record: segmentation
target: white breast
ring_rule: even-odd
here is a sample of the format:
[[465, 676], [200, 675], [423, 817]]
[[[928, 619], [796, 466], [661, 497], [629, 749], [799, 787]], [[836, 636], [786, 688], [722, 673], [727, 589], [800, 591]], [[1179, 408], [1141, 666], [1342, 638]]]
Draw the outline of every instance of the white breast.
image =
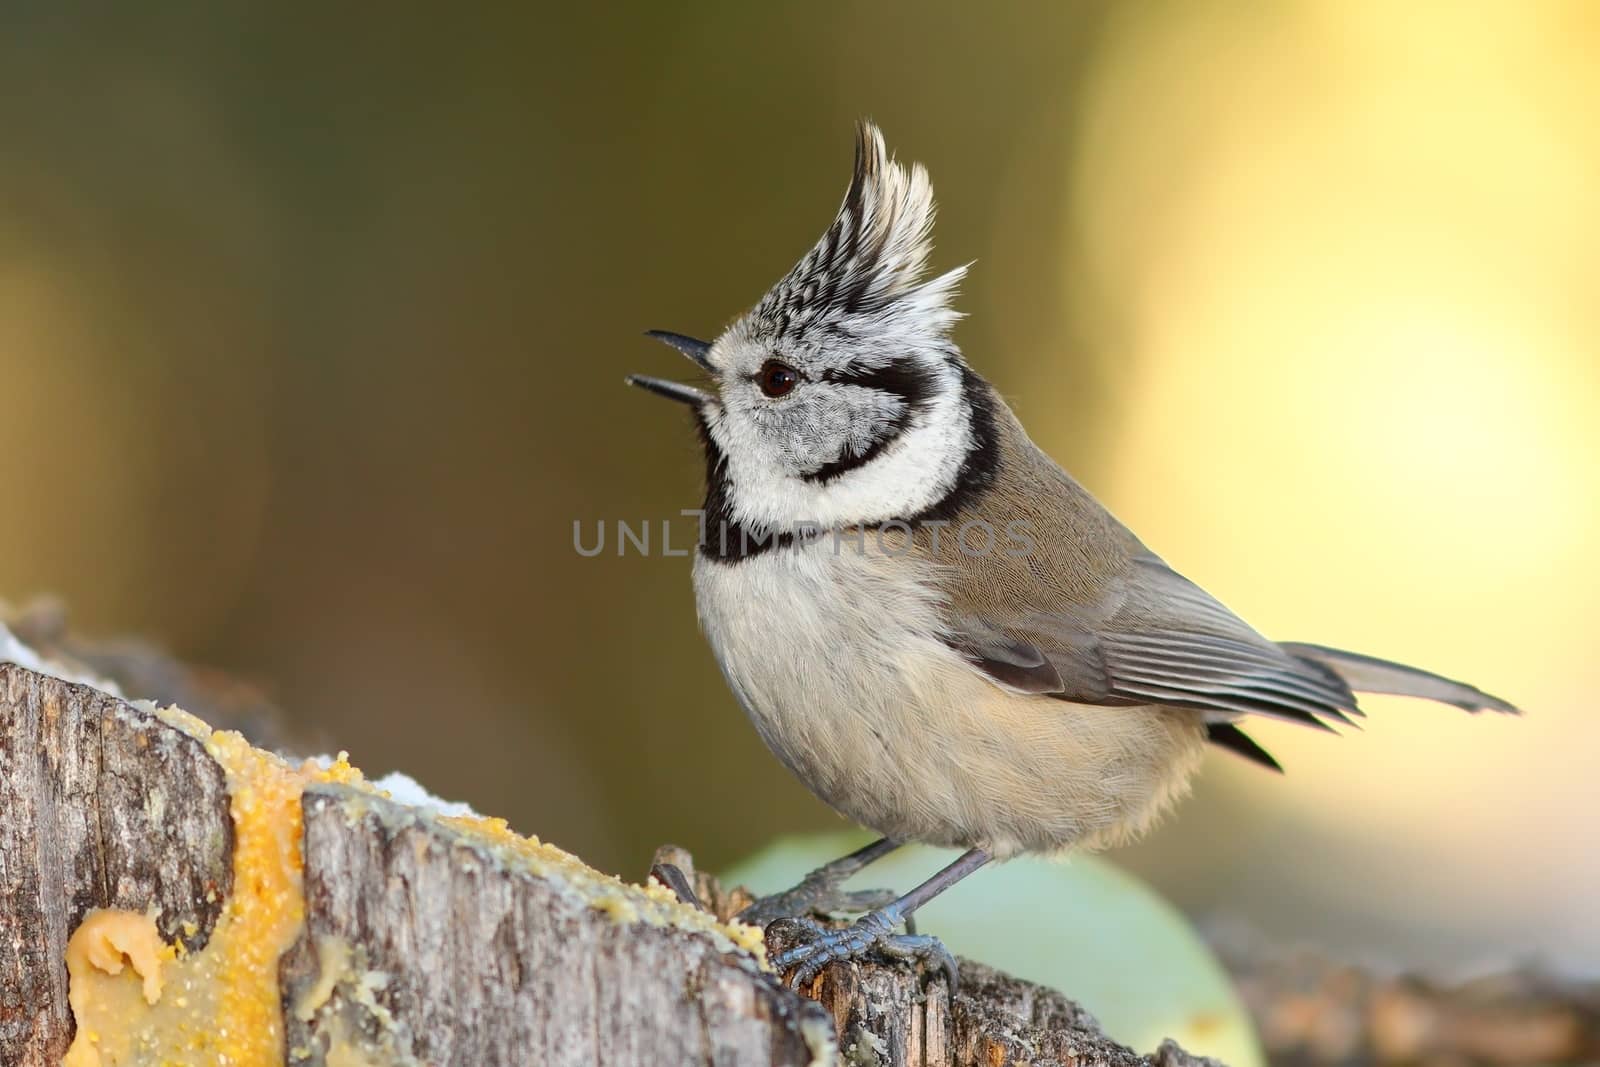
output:
[[864, 553], [855, 542], [826, 535], [806, 545], [772, 550], [730, 565], [696, 558], [694, 576], [700, 620], [728, 683], [769, 747], [811, 790], [837, 810], [886, 836], [950, 846], [984, 846], [999, 855], [1109, 842], [1143, 829], [1184, 785], [1203, 751], [1203, 727], [1195, 714], [1162, 709], [1093, 707], [1001, 691], [940, 640], [939, 597], [917, 577], [926, 563], [875, 551], [870, 533]]

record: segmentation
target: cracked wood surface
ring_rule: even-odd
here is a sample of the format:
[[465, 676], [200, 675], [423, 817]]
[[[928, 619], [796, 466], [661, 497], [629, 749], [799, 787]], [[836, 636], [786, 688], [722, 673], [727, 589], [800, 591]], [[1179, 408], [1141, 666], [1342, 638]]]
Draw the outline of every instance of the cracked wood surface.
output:
[[222, 771], [197, 741], [123, 701], [98, 691], [0, 662], [0, 1065], [23, 1067], [58, 1063], [72, 1037], [64, 956], [68, 937], [89, 910], [102, 906], [142, 912], [154, 905], [160, 909], [159, 928], [170, 944], [188, 921], [197, 931], [184, 939], [191, 949], [204, 946], [232, 883], [232, 826]]
[[[342, 786], [317, 786], [304, 795], [307, 927], [282, 968], [286, 997], [293, 1003], [317, 985], [325, 955], [315, 945], [353, 946], [359, 958], [331, 997], [332, 1010], [290, 1020], [289, 1045], [310, 1048], [315, 1063], [345, 1034], [368, 1034], [394, 1061], [448, 1064], [809, 1064], [822, 1054], [830, 1036], [826, 1015], [777, 987], [748, 954], [697, 931], [630, 920], [629, 903], [575, 889], [557, 870], [532, 869], [409, 809]], [[365, 994], [359, 985], [362, 971], [383, 974], [382, 987]]]
[[[787, 1067], [834, 1063], [904, 1067], [990, 1067], [997, 1064], [1125, 1067], [1198, 1063], [1171, 1044], [1144, 1058], [1106, 1038], [1083, 1010], [1061, 995], [964, 960], [962, 990], [952, 998], [942, 982], [894, 965], [833, 965], [800, 995], [783, 988], [746, 952], [707, 930], [704, 917], [672, 902], [662, 906], [673, 920], [654, 926], [592, 888], [588, 869], [520, 863], [448, 823], [349, 787], [319, 784], [303, 796], [306, 926], [279, 969], [291, 1062], [323, 1065], [339, 1047], [363, 1046], [394, 1062], [485, 1067], [531, 1064], [698, 1064]], [[118, 697], [0, 663], [0, 1063], [27, 1067], [58, 1063], [72, 1036], [63, 952], [72, 930], [91, 908], [161, 909], [160, 930], [171, 941], [191, 922], [190, 948], [203, 947], [231, 886], [232, 829], [223, 774], [198, 741]], [[337, 955], [340, 969], [332, 982], [320, 981]]]

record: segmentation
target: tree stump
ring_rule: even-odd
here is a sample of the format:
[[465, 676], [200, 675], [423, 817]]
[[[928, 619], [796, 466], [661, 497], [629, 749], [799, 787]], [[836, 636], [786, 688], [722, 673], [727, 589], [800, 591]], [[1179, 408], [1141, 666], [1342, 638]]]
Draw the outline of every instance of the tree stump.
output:
[[[233, 1063], [495, 1065], [551, 1064], [876, 1065], [1174, 1065], [1198, 1062], [1170, 1043], [1149, 1058], [1110, 1041], [1083, 1010], [1059, 994], [963, 960], [961, 988], [953, 997], [941, 979], [894, 964], [833, 965], [806, 990], [791, 991], [766, 969], [757, 933], [685, 904], [663, 885], [628, 886], [549, 846], [518, 837], [491, 820], [451, 818], [386, 798], [348, 768], [305, 772], [188, 719], [12, 663], [0, 662], [0, 1062], [9, 1067], [58, 1065], [71, 1047], [111, 1058], [119, 1036], [107, 1025], [79, 1042], [67, 961], [69, 943], [109, 909], [129, 923], [154, 922], [149, 952], [105, 936], [111, 964], [140, 970], [90, 976], [123, 994], [129, 1012], [151, 1014], [192, 999], [196, 1007], [176, 1045], [152, 1031], [134, 1042], [122, 1063], [213, 1063], [229, 1041], [247, 1049]], [[152, 1005], [146, 971], [166, 976]], [[75, 955], [73, 983], [94, 967]]]

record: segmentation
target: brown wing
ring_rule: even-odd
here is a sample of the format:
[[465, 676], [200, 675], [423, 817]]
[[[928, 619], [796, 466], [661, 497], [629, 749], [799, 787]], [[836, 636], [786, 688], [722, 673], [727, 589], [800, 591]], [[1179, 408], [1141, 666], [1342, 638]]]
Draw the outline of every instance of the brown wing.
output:
[[1268, 715], [1330, 730], [1325, 720], [1346, 723], [1359, 711], [1350, 688], [1332, 671], [1284, 652], [1153, 556], [1138, 558], [1116, 581], [1107, 583], [1105, 599], [1098, 605], [1057, 605], [1050, 611], [1048, 590], [1033, 597], [990, 597], [984, 613], [951, 616], [949, 642], [998, 683], [1017, 690], [1089, 704], [1182, 706], [1227, 717], [1243, 714]]
[[[1359, 711], [1350, 688], [1327, 666], [1283, 651], [1149, 551], [1082, 488], [1029, 442], [1004, 405], [997, 408], [998, 457], [1006, 476], [954, 516], [939, 547], [920, 531], [917, 543], [944, 576], [942, 585], [949, 608], [947, 641], [1000, 686], [1088, 704], [1173, 706], [1207, 712], [1220, 722], [1244, 714], [1268, 715], [1330, 730], [1326, 720], [1345, 723]], [[981, 534], [998, 533], [994, 546], [958, 534], [973, 522]]]

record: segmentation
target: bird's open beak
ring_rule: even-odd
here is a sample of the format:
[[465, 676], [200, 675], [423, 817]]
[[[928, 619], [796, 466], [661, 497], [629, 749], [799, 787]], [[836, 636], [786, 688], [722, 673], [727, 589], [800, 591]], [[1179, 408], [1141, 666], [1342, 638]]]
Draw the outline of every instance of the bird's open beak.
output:
[[630, 375], [625, 379], [627, 384], [635, 386], [656, 394], [682, 403], [697, 406], [710, 402], [713, 398], [707, 393], [694, 387], [679, 383], [641, 375]]
[[[641, 375], [631, 375], [626, 378], [627, 383], [672, 400], [695, 406], [710, 402], [713, 398], [709, 393], [688, 385]], [[711, 347], [709, 343], [679, 334], [663, 331], [651, 330], [646, 334], [678, 350], [707, 372], [714, 371], [707, 355]]]
[[707, 356], [712, 346], [710, 343], [672, 332], [656, 330], [646, 331], [646, 335], [662, 342], [679, 351], [698, 365], [703, 371], [712, 372], [713, 368]]

